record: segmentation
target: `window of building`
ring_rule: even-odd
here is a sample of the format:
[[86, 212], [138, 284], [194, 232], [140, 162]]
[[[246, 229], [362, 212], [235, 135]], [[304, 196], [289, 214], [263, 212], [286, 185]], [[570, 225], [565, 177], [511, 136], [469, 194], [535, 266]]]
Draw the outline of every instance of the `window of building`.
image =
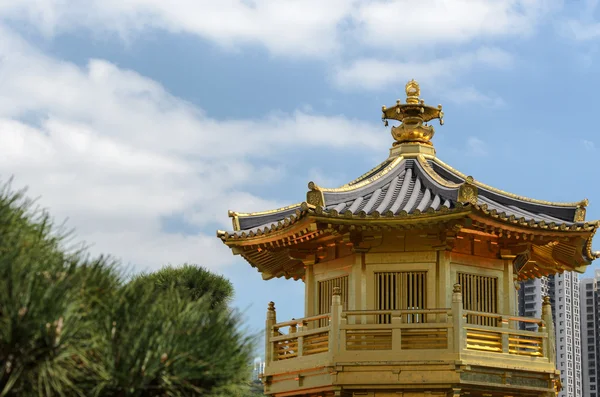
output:
[[[339, 277], [318, 282], [318, 302], [319, 314], [325, 314], [330, 313], [332, 303], [333, 289], [336, 287], [340, 287], [342, 305], [343, 310], [347, 310], [348, 304], [348, 276]], [[322, 319], [320, 325], [320, 326], [324, 326], [328, 325], [328, 319]]]
[[[497, 291], [498, 279], [495, 277], [489, 277], [464, 273], [457, 273], [458, 283], [462, 286], [463, 296], [463, 309], [467, 310], [491, 313], [497, 313]], [[467, 323], [491, 326], [497, 326], [497, 319], [471, 315], [467, 315]]]
[[[427, 289], [426, 278], [427, 272], [379, 272], [375, 274], [375, 291], [377, 310], [396, 310], [423, 309], [427, 307], [426, 296]], [[403, 320], [410, 323], [423, 322], [423, 314], [410, 314]], [[381, 323], [388, 323], [392, 320], [390, 315], [382, 315], [377, 319]]]

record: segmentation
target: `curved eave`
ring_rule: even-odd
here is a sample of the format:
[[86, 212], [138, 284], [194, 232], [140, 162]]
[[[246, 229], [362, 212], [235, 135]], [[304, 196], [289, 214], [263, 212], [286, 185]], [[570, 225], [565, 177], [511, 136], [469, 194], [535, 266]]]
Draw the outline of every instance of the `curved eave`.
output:
[[542, 236], [573, 237], [581, 237], [584, 241], [584, 247], [582, 255], [585, 260], [590, 262], [596, 259], [600, 258], [600, 251], [592, 252], [592, 241], [594, 236], [600, 225], [600, 221], [584, 222], [575, 223], [568, 225], [565, 223], [558, 224], [554, 223], [537, 222], [531, 219], [517, 218], [493, 211], [487, 211], [486, 206], [473, 206], [472, 218], [492, 226], [498, 226], [501, 230], [505, 230], [517, 233], [522, 233], [527, 236]]
[[470, 213], [471, 205], [460, 206], [452, 209], [442, 206], [437, 212], [431, 209], [424, 212], [416, 210], [410, 214], [401, 210], [396, 216], [390, 213], [384, 214], [375, 213], [368, 215], [363, 213], [355, 214], [348, 212], [341, 214], [334, 210], [327, 211], [322, 207], [315, 207], [303, 202], [301, 211], [282, 222], [274, 223], [269, 226], [266, 225], [255, 233], [238, 232], [230, 233], [218, 230], [217, 235], [226, 245], [246, 245], [261, 244], [289, 236], [295, 233], [310, 229], [308, 225], [313, 224], [319, 221], [340, 224], [354, 223], [359, 224], [379, 225], [394, 224], [428, 223], [433, 221], [464, 217]]
[[[475, 180], [472, 183], [480, 188], [499, 195], [511, 198], [518, 201], [535, 204], [553, 207], [566, 207], [571, 208], [586, 207], [590, 202], [586, 199], [576, 202], [554, 202], [534, 199], [514, 194], [491, 186]], [[432, 161], [452, 174], [464, 180], [469, 176], [455, 169], [435, 156], [423, 155], [419, 155], [419, 159], [422, 165], [428, 160], [432, 160]], [[437, 175], [437, 173], [429, 167], [423, 167], [429, 172]], [[448, 183], [448, 187], [455, 187], [456, 184], [445, 182]], [[444, 178], [439, 178], [441, 179], [437, 182], [444, 183]]]
[[592, 261], [596, 259], [600, 258], [600, 251], [592, 251], [592, 247], [593, 239], [597, 231], [600, 226], [600, 221], [598, 221], [592, 232], [590, 234], [586, 242], [584, 253], [589, 260]]
[[527, 219], [523, 217], [518, 218], [514, 215], [508, 215], [504, 212], [499, 212], [495, 209], [489, 210], [487, 204], [479, 205], [475, 204], [473, 207], [478, 213], [482, 214], [491, 219], [496, 220], [505, 224], [526, 228], [530, 230], [536, 230], [542, 232], [590, 232], [599, 226], [600, 221], [571, 223], [563, 222], [562, 223], [552, 222], [538, 221], [534, 219]]
[[231, 233], [222, 230], [217, 231], [217, 237], [224, 241], [228, 241], [235, 240], [239, 241], [244, 240], [259, 240], [267, 236], [275, 236], [288, 234], [290, 229], [297, 227], [297, 223], [301, 220], [304, 219], [307, 214], [308, 205], [306, 203], [302, 203], [294, 212], [294, 213], [281, 219], [269, 224], [265, 224], [248, 230], [237, 230]]
[[301, 203], [297, 203], [288, 206], [266, 211], [247, 213], [242, 213], [229, 210], [227, 215], [232, 218], [233, 230], [237, 231], [255, 228], [263, 224], [270, 219], [282, 219], [295, 212], [301, 207]]

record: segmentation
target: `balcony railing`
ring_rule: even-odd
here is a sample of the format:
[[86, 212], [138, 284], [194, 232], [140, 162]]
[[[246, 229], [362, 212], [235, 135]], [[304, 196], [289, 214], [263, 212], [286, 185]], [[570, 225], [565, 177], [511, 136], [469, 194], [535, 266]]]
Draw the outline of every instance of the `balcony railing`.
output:
[[[481, 361], [488, 359], [499, 366], [507, 359], [513, 364], [517, 361], [554, 364], [555, 359], [553, 329], [548, 330], [546, 325], [551, 317], [549, 302], [545, 302], [543, 319], [539, 319], [463, 310], [460, 288], [455, 287], [452, 308], [395, 310], [359, 310], [343, 311], [338, 294], [334, 296], [331, 313], [276, 324], [274, 305], [270, 306], [267, 319], [266, 362], [266, 373], [276, 373], [276, 367], [284, 365], [283, 361], [288, 362], [296, 368], [313, 366], [318, 361], [331, 364], [335, 362], [415, 361], [430, 359], [443, 360], [459, 360], [474, 357]], [[520, 330], [522, 323], [537, 323], [538, 331]], [[324, 319], [329, 321], [329, 325], [320, 327]], [[306, 366], [296, 360], [304, 360]]]

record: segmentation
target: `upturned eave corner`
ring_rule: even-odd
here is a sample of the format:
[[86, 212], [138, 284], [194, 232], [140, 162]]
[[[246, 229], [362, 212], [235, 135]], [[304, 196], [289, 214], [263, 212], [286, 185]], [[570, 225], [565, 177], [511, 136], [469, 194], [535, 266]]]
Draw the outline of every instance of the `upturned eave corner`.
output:
[[600, 251], [592, 251], [593, 239], [597, 231], [600, 226], [600, 220], [598, 221], [593, 222], [593, 228], [591, 232], [586, 241], [584, 254], [590, 262], [590, 263], [595, 260], [600, 258]]
[[234, 211], [230, 210], [228, 210], [228, 215], [232, 220], [232, 226], [234, 231], [238, 231], [241, 229], [240, 226], [238, 213]]

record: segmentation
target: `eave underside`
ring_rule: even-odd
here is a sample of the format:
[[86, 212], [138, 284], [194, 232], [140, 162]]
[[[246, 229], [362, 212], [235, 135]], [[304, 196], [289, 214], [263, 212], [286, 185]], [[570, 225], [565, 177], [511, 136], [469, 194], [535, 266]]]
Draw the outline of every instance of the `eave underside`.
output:
[[[599, 223], [591, 223], [571, 228], [560, 228], [549, 224], [544, 227], [532, 226], [514, 219], [504, 219], [492, 216], [479, 208], [468, 205], [463, 207], [441, 212], [388, 218], [382, 217], [371, 219], [356, 217], [332, 216], [321, 209], [305, 208], [293, 221], [281, 229], [273, 228], [251, 237], [241, 238], [236, 235], [220, 235], [224, 242], [233, 249], [234, 253], [240, 254], [267, 279], [278, 277], [299, 279], [303, 277], [305, 264], [320, 263], [319, 252], [329, 245], [341, 244], [353, 250], [369, 250], [364, 238], [400, 230], [432, 230], [445, 236], [479, 233], [484, 235], [504, 250], [499, 256], [514, 261], [516, 273], [523, 279], [568, 271], [582, 271], [597, 256], [590, 252], [592, 237]], [[452, 250], [451, 246], [442, 249]]]

